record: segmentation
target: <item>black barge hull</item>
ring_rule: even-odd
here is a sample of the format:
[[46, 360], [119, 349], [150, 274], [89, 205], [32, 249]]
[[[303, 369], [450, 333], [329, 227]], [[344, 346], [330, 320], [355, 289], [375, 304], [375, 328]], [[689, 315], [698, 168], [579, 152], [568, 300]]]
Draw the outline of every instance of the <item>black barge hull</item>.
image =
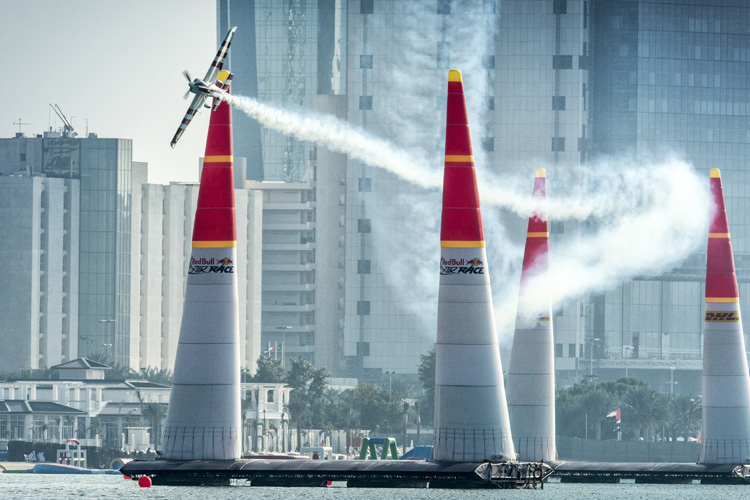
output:
[[324, 461], [320, 460], [279, 460], [242, 459], [238, 460], [148, 461], [131, 461], [120, 469], [122, 473], [136, 480], [143, 476], [148, 476], [154, 485], [226, 485], [245, 480], [252, 486], [323, 487], [334, 481], [346, 481], [348, 487], [409, 488], [445, 488], [468, 489], [495, 488], [535, 488], [553, 471], [547, 464], [522, 462], [508, 463], [458, 463], [386, 460], [361, 461], [357, 460]]

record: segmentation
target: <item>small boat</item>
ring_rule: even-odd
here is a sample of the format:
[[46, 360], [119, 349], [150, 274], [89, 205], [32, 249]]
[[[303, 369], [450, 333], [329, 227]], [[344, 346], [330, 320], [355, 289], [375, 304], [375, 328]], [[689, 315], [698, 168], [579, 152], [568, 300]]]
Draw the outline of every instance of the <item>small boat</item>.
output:
[[71, 465], [52, 463], [37, 463], [29, 472], [37, 474], [118, 474], [122, 475], [118, 470], [110, 469], [89, 469]]

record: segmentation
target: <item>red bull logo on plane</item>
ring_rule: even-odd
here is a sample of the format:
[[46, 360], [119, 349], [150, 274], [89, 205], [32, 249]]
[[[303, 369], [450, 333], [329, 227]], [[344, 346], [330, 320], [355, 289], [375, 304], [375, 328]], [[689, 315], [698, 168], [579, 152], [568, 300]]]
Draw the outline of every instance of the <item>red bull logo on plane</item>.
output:
[[441, 258], [440, 275], [473, 274], [484, 274], [484, 268], [483, 263], [479, 258], [467, 259], [459, 259], [451, 258], [449, 259]]
[[233, 273], [234, 271], [233, 261], [227, 257], [221, 258], [223, 259], [208, 258], [203, 257], [199, 258], [192, 257], [190, 263], [189, 274], [221, 273]]

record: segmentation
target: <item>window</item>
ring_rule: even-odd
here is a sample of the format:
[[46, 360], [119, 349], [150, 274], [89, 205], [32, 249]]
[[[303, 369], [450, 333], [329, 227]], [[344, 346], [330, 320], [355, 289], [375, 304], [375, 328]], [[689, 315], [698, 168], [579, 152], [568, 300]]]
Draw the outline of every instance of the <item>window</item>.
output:
[[553, 14], [566, 14], [567, 12], [567, 1], [565, 0], [554, 0], [553, 3]]
[[373, 108], [373, 97], [371, 96], [360, 96], [359, 101], [359, 109], [362, 110], [372, 110]]
[[495, 56], [493, 55], [483, 55], [482, 58], [482, 67], [486, 70], [495, 69]]
[[572, 69], [572, 55], [553, 55], [553, 69]]
[[360, 274], [370, 274], [371, 270], [371, 261], [369, 260], [358, 260], [357, 267], [357, 273]]
[[360, 13], [363, 14], [373, 14], [374, 12], [374, 0], [361, 0]]
[[555, 357], [560, 358], [562, 357], [563, 349], [563, 344], [561, 343], [556, 343], [555, 346]]
[[373, 55], [360, 55], [360, 68], [363, 69], [372, 69], [373, 67]]
[[565, 151], [565, 137], [561, 138], [557, 137], [559, 138], [552, 138], [552, 151], [558, 152], [562, 152]]
[[489, 152], [494, 151], [494, 138], [491, 137], [487, 138], [487, 137], [481, 139], [481, 143], [482, 147], [483, 150]]
[[371, 231], [371, 220], [369, 219], [359, 219], [358, 222], [358, 232], [361, 233], [370, 233]]
[[495, 108], [495, 100], [494, 96], [485, 96], [483, 100], [483, 109], [488, 110], [494, 110]]
[[552, 109], [557, 111], [560, 110], [565, 110], [566, 108], [566, 100], [565, 96], [553, 96], [552, 99]]
[[577, 357], [576, 356], [576, 345], [574, 342], [573, 344], [569, 344], [569, 350], [568, 357], [573, 358]]
[[369, 315], [370, 313], [370, 302], [368, 301], [357, 301], [357, 315]]
[[24, 433], [25, 427], [25, 417], [22, 415], [11, 415], [11, 422], [10, 439], [25, 439]]
[[361, 192], [371, 192], [371, 178], [359, 178], [358, 181], [358, 191]]
[[25, 162], [26, 160], [26, 153], [20, 153], [20, 160], [21, 162]]
[[357, 345], [357, 354], [363, 356], [369, 356], [370, 354], [370, 343], [368, 342], [358, 342]]
[[266, 402], [271, 403], [275, 402], [274, 401], [274, 390], [269, 390], [268, 389], [267, 394]]

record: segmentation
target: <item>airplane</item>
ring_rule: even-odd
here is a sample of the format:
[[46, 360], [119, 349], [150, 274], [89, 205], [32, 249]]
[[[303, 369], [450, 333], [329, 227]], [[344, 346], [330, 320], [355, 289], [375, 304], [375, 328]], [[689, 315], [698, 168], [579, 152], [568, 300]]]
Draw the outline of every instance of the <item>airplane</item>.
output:
[[[177, 142], [201, 106], [215, 110], [225, 97], [228, 86], [234, 75], [226, 70], [222, 70], [223, 63], [229, 48], [232, 39], [237, 27], [232, 27], [228, 32], [204, 78], [191, 79], [190, 75], [187, 70], [183, 72], [188, 81], [189, 88], [184, 95], [185, 100], [192, 93], [196, 94], [191, 103], [170, 144], [173, 149]], [[208, 98], [214, 98], [211, 106], [205, 103]]]

